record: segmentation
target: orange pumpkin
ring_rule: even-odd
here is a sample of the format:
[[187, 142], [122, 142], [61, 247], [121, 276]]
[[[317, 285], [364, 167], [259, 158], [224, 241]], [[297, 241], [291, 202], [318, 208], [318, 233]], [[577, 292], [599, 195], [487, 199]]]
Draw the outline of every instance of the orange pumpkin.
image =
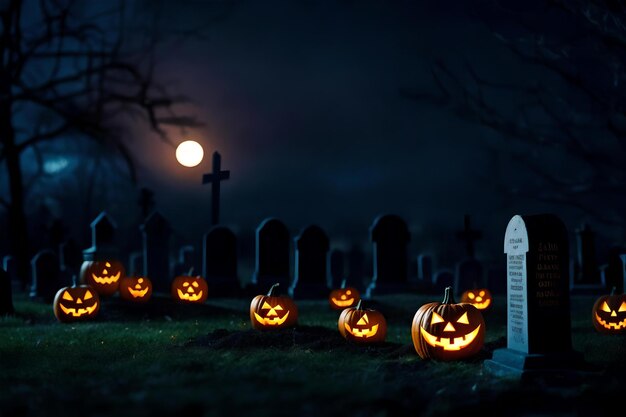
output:
[[425, 304], [419, 308], [414, 317], [411, 330], [412, 340], [417, 353], [423, 359], [433, 359], [445, 361], [464, 359], [472, 356], [478, 353], [484, 345], [485, 323], [481, 312], [470, 303], [454, 303], [451, 287], [446, 287], [443, 301]]
[[100, 300], [97, 292], [93, 287], [86, 285], [78, 285], [75, 284], [71, 287], [65, 287], [60, 289], [56, 294], [53, 301], [53, 312], [58, 321], [65, 323], [90, 320], [97, 316], [100, 308]]
[[341, 313], [338, 322], [338, 328], [341, 335], [348, 340], [360, 343], [375, 343], [384, 341], [387, 333], [387, 323], [382, 313], [372, 309], [361, 309], [362, 300], [359, 300], [355, 307], [344, 309]]
[[206, 302], [208, 295], [208, 285], [205, 279], [200, 276], [191, 276], [193, 271], [191, 269], [188, 274], [177, 276], [173, 281], [171, 287], [171, 294], [174, 300], [185, 303], [200, 304]]
[[598, 332], [606, 334], [621, 334], [626, 333], [626, 294], [615, 294], [615, 287], [613, 287], [610, 295], [602, 295], [596, 300], [592, 308], [592, 322], [594, 327]]
[[151, 298], [152, 292], [152, 282], [146, 277], [125, 277], [120, 280], [119, 289], [120, 297], [126, 300], [141, 303], [147, 302]]
[[118, 290], [120, 281], [125, 275], [125, 270], [123, 264], [116, 260], [104, 260], [102, 261], [84, 261], [81, 266], [80, 273], [80, 281], [84, 284], [90, 285], [97, 291], [99, 295], [107, 296], [111, 296]]
[[356, 288], [352, 287], [346, 287], [346, 280], [343, 280], [340, 288], [331, 291], [329, 297], [329, 303], [331, 308], [335, 310], [342, 310], [346, 308], [355, 306], [360, 299], [360, 293]]
[[473, 305], [480, 310], [488, 310], [492, 303], [493, 299], [491, 294], [489, 290], [485, 288], [469, 289], [461, 294], [461, 303], [469, 303]]
[[290, 327], [296, 325], [298, 318], [298, 310], [296, 304], [290, 297], [286, 296], [274, 295], [274, 289], [280, 285], [276, 282], [270, 289], [266, 295], [258, 295], [253, 298], [250, 305], [250, 319], [253, 328], [260, 330], [277, 329]]

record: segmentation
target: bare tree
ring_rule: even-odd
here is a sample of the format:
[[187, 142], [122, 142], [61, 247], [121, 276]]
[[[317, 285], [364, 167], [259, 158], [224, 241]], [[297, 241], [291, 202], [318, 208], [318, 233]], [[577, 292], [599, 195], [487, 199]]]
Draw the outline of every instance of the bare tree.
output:
[[[9, 197], [0, 199], [0, 204], [8, 209], [9, 235], [20, 278], [25, 281], [28, 274], [29, 247], [27, 220], [25, 213], [25, 180], [21, 157], [28, 150], [36, 151], [46, 142], [66, 138], [88, 138], [114, 150], [127, 162], [129, 177], [134, 178], [133, 159], [127, 144], [127, 129], [139, 118], [159, 137], [166, 141], [168, 126], [188, 127], [201, 126], [194, 117], [178, 112], [179, 105], [186, 102], [185, 97], [170, 92], [166, 86], [160, 84], [155, 74], [155, 52], [164, 34], [152, 25], [147, 16], [140, 23], [145, 26], [140, 37], [129, 29], [131, 20], [137, 18], [127, 8], [128, 2], [96, 2], [65, 0], [5, 0], [0, 5], [0, 162], [8, 177]], [[189, 36], [191, 31], [176, 35]]]
[[626, 9], [623, 2], [604, 0], [550, 0], [525, 2], [503, 1], [483, 2], [475, 15], [485, 23], [494, 35], [518, 60], [520, 67], [508, 74], [486, 75], [478, 63], [467, 58], [455, 64], [448, 59], [439, 59], [431, 66], [435, 89], [429, 92], [404, 90], [402, 94], [411, 99], [425, 101], [448, 108], [461, 118], [482, 124], [500, 134], [515, 161], [525, 169], [527, 187], [510, 179], [506, 186], [509, 192], [557, 205], [567, 205], [579, 209], [582, 215], [611, 226], [623, 227], [623, 213], [626, 208], [626, 89]]

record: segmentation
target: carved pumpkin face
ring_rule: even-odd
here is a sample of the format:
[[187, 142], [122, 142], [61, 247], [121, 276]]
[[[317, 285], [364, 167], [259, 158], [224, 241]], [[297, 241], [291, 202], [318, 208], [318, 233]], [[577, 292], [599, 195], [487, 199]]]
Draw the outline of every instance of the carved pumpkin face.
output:
[[208, 285], [205, 279], [199, 276], [194, 277], [186, 275], [182, 275], [177, 277], [176, 277], [172, 283], [171, 290], [172, 297], [176, 300], [185, 303], [189, 303], [202, 304], [208, 299]]
[[121, 298], [129, 301], [140, 302], [146, 302], [151, 298], [152, 292], [152, 283], [148, 278], [142, 277], [125, 277], [120, 281], [119, 290]]
[[592, 322], [596, 330], [601, 333], [610, 334], [619, 334], [626, 333], [626, 294], [615, 295], [613, 290], [612, 295], [605, 295], [598, 298], [594, 304], [592, 311]]
[[360, 293], [356, 288], [352, 287], [345, 287], [345, 281], [343, 281], [341, 288], [331, 291], [329, 298], [329, 303], [331, 308], [335, 310], [342, 310], [346, 308], [351, 307], [356, 305], [360, 299]]
[[414, 346], [419, 356], [423, 359], [435, 359], [445, 361], [463, 359], [472, 356], [480, 351], [484, 345], [485, 323], [481, 312], [471, 304], [467, 303], [455, 304], [452, 298], [451, 287], [446, 287], [443, 303], [428, 303], [419, 308], [414, 317], [411, 332]]
[[121, 262], [114, 260], [108, 260], [104, 261], [84, 261], [81, 266], [80, 275], [80, 279], [82, 283], [92, 286], [100, 295], [108, 296], [112, 295], [118, 290], [120, 281], [125, 275], [125, 271]]
[[61, 288], [56, 294], [53, 303], [53, 310], [57, 320], [64, 323], [69, 322], [82, 321], [92, 319], [98, 314], [100, 306], [100, 301], [97, 291], [92, 287], [85, 285]]
[[470, 303], [475, 307], [480, 310], [487, 310], [491, 306], [492, 300], [492, 296], [489, 290], [485, 288], [475, 289], [468, 290], [463, 293], [461, 297], [461, 303]]
[[385, 318], [380, 312], [370, 309], [361, 309], [361, 301], [360, 299], [356, 307], [348, 308], [344, 309], [340, 315], [338, 322], [338, 328], [341, 335], [348, 340], [363, 343], [373, 343], [382, 342], [386, 339], [387, 325]]
[[296, 305], [292, 299], [286, 296], [278, 296], [273, 294], [274, 290], [280, 284], [274, 284], [270, 289], [267, 295], [258, 295], [253, 298], [250, 307], [250, 319], [253, 328], [261, 330], [284, 328], [293, 326], [297, 323], [298, 315], [298, 311]]

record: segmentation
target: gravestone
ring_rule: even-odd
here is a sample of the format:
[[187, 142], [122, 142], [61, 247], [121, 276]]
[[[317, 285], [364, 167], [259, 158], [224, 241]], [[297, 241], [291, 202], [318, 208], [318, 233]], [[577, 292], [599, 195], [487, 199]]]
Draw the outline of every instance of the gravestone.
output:
[[454, 273], [450, 270], [446, 269], [442, 269], [437, 272], [435, 276], [434, 285], [434, 292], [438, 294], [444, 293], [446, 287], [453, 287], [454, 281]]
[[295, 258], [295, 271], [294, 278], [289, 288], [288, 293], [292, 298], [301, 299], [322, 299], [328, 297], [330, 289], [328, 285], [328, 277], [329, 261], [328, 254], [330, 243], [327, 235], [319, 226], [313, 225], [305, 228], [295, 239], [295, 245], [296, 249]]
[[11, 279], [9, 275], [4, 269], [0, 268], [0, 317], [7, 315], [10, 315], [14, 313], [14, 308], [12, 298], [12, 284]]
[[402, 293], [409, 290], [408, 275], [408, 257], [407, 248], [411, 237], [406, 223], [398, 215], [383, 215], [376, 218], [370, 230], [371, 241], [373, 242], [373, 276], [366, 290], [364, 298], [368, 299], [378, 294]]
[[157, 211], [153, 211], [146, 220], [140, 227], [143, 237], [143, 276], [148, 277], [152, 282], [153, 288], [153, 292], [160, 293], [170, 293], [173, 279], [170, 272], [170, 241], [171, 229], [168, 221]]
[[209, 289], [209, 295], [213, 297], [232, 297], [239, 296], [241, 292], [241, 287], [238, 276], [237, 269], [237, 240], [236, 236], [229, 228], [222, 226], [213, 226], [205, 235], [203, 241], [203, 276], [207, 281]]
[[194, 271], [195, 270], [199, 270], [196, 265], [195, 252], [195, 247], [192, 245], [186, 245], [181, 247], [178, 251], [178, 258], [175, 264], [174, 269], [174, 275], [178, 276], [186, 274], [192, 267]]
[[330, 254], [330, 278], [329, 283], [331, 288], [339, 288], [343, 280], [346, 279], [345, 254], [342, 250], [338, 249], [333, 249]]
[[58, 290], [62, 287], [67, 285], [67, 283], [62, 282], [58, 256], [53, 250], [47, 249], [39, 252], [31, 259], [32, 283], [29, 296], [33, 299], [47, 303], [51, 303]]
[[460, 296], [463, 292], [467, 290], [485, 287], [483, 266], [479, 261], [473, 258], [467, 258], [456, 265], [453, 289], [456, 296]]
[[580, 368], [583, 357], [572, 349], [569, 285], [568, 281], [569, 257], [569, 246], [566, 228], [559, 218], [550, 214], [515, 216], [510, 220], [505, 233], [504, 248], [507, 259], [507, 348], [495, 349], [492, 358], [484, 363], [487, 370], [495, 374], [514, 376], [525, 378], [541, 375], [556, 374]]
[[487, 269], [487, 287], [493, 295], [502, 295], [506, 294], [507, 284], [507, 269], [499, 266], [493, 266]]
[[136, 276], [143, 275], [143, 251], [136, 251], [130, 253], [129, 258], [129, 271], [128, 276]]
[[117, 227], [112, 218], [104, 211], [103, 211], [93, 220], [90, 226], [92, 231], [92, 246], [84, 250], [83, 251], [83, 261], [100, 261], [112, 259], [117, 261], [118, 251], [116, 244], [115, 235]]
[[255, 271], [250, 283], [261, 291], [267, 291], [274, 283], [279, 283], [282, 288], [288, 288], [290, 283], [290, 235], [288, 229], [280, 220], [273, 218], [267, 218], [256, 228], [256, 242]]
[[203, 175], [202, 184], [211, 184], [211, 223], [213, 226], [219, 224], [220, 195], [221, 185], [221, 181], [230, 179], [230, 171], [221, 171], [221, 155], [217, 152], [213, 152], [212, 168], [212, 172]]
[[596, 255], [595, 238], [595, 233], [588, 224], [583, 223], [581, 227], [576, 230], [576, 253], [574, 266], [573, 281], [570, 285], [572, 293], [579, 294], [595, 294], [599, 295], [606, 292], [606, 284], [602, 280], [602, 276], [599, 269]]
[[613, 246], [608, 250], [607, 259], [607, 263], [601, 267], [602, 279], [606, 285], [607, 293], [609, 293], [611, 288], [615, 288], [617, 294], [624, 293], [623, 276], [623, 264], [621, 259], [621, 255], [626, 253], [626, 248], [619, 246]]
[[354, 287], [363, 292], [363, 281], [366, 275], [365, 266], [365, 262], [366, 256], [361, 246], [355, 243], [351, 247], [348, 253], [348, 272], [347, 274], [346, 285]]

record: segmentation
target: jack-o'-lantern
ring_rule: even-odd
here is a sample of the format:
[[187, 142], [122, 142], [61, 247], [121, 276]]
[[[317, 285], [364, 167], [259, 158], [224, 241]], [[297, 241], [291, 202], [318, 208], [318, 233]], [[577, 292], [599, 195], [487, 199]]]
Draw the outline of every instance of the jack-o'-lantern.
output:
[[298, 315], [298, 310], [294, 301], [288, 296], [275, 295], [274, 290], [280, 285], [277, 283], [271, 287], [266, 295], [258, 295], [253, 298], [250, 305], [250, 318], [253, 329], [264, 330], [284, 328], [293, 326], [297, 323]]
[[121, 262], [114, 260], [105, 260], [101, 261], [84, 261], [81, 266], [80, 273], [80, 279], [82, 283], [92, 286], [100, 295], [107, 296], [113, 295], [118, 290], [120, 281], [125, 275], [125, 269]]
[[601, 333], [610, 334], [619, 334], [626, 333], [626, 294], [615, 294], [615, 287], [613, 287], [610, 295], [602, 295], [596, 300], [592, 309], [592, 322], [596, 330]]
[[489, 290], [485, 288], [469, 289], [461, 294], [461, 303], [470, 303], [475, 307], [480, 310], [487, 310], [491, 305], [493, 300], [491, 294]]
[[384, 341], [387, 333], [387, 323], [382, 313], [372, 309], [361, 309], [362, 300], [359, 300], [355, 307], [347, 308], [341, 312], [338, 322], [338, 328], [341, 335], [348, 340], [363, 343], [375, 343]]
[[130, 301], [141, 303], [149, 301], [152, 294], [152, 282], [146, 277], [128, 277], [128, 276], [121, 279], [119, 286], [120, 298]]
[[342, 310], [346, 308], [351, 307], [356, 305], [360, 299], [360, 293], [356, 288], [352, 287], [346, 287], [346, 280], [343, 280], [340, 288], [331, 291], [329, 297], [329, 303], [331, 308], [335, 310]]
[[73, 287], [66, 287], [62, 288], [57, 292], [53, 301], [53, 312], [58, 321], [65, 323], [89, 320], [94, 318], [98, 314], [100, 307], [100, 301], [97, 291], [92, 287], [88, 285], [77, 285], [75, 281]]
[[433, 359], [445, 361], [464, 359], [472, 356], [478, 353], [484, 345], [485, 323], [481, 312], [470, 303], [454, 303], [451, 287], [446, 287], [443, 301], [425, 304], [419, 308], [414, 317], [411, 330], [413, 344], [419, 356], [423, 359]]
[[200, 276], [192, 276], [193, 270], [192, 268], [187, 275], [181, 275], [176, 277], [173, 281], [171, 287], [171, 294], [173, 299], [184, 303], [201, 304], [207, 300], [208, 296], [208, 285], [205, 279]]

